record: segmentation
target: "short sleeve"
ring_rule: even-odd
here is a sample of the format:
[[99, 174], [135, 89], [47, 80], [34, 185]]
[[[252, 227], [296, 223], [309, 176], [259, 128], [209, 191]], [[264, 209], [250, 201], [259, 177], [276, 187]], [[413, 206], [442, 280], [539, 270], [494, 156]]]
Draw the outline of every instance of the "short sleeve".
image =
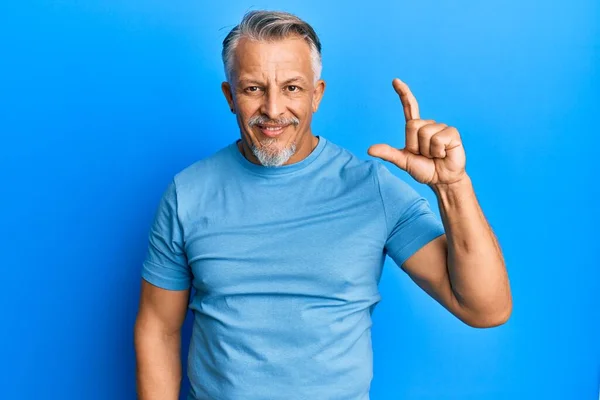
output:
[[191, 283], [191, 274], [184, 248], [182, 227], [177, 212], [177, 196], [175, 182], [171, 181], [161, 198], [148, 236], [148, 245], [146, 257], [142, 266], [142, 277], [153, 285], [170, 290], [184, 290], [189, 288]]
[[421, 196], [409, 185], [391, 172], [381, 163], [377, 162], [377, 173], [379, 181], [379, 186], [385, 214], [387, 227], [387, 238], [384, 249], [399, 267], [418, 250], [431, 241], [445, 233], [443, 224], [433, 212], [427, 200]]

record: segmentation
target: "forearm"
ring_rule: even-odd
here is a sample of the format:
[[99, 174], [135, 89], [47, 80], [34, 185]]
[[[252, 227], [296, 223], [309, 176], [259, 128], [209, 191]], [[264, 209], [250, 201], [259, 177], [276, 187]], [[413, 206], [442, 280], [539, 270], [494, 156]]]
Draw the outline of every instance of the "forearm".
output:
[[496, 238], [484, 215], [476, 198], [470, 178], [466, 176], [463, 180], [451, 185], [431, 185], [436, 194], [448, 242], [448, 255], [447, 262], [449, 278], [452, 290], [457, 301], [474, 324], [485, 326], [496, 325], [505, 321], [511, 313], [512, 305], [507, 273], [502, 253]]
[[168, 335], [160, 333], [158, 329], [150, 328], [137, 321], [135, 329], [135, 346], [137, 366], [136, 370], [138, 398], [142, 400], [177, 400], [179, 397], [182, 374], [180, 351], [181, 347], [181, 334]]

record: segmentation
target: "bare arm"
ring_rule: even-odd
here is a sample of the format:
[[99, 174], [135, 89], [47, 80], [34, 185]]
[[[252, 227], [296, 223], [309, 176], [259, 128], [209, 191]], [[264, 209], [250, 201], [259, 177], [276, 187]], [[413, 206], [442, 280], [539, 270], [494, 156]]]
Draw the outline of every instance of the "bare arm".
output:
[[495, 237], [477, 201], [470, 178], [466, 172], [466, 156], [460, 135], [456, 128], [431, 120], [421, 119], [417, 101], [407, 84], [394, 78], [393, 85], [402, 103], [406, 124], [406, 145], [404, 149], [398, 149], [386, 144], [377, 144], [368, 149], [369, 154], [390, 162], [407, 172], [418, 182], [428, 184], [436, 194], [446, 233], [424, 246], [403, 263], [402, 267], [419, 286], [465, 323], [475, 327], [489, 327], [505, 323], [512, 311], [512, 302], [507, 274], [503, 257]]
[[417, 284], [461, 320], [471, 326], [483, 328], [496, 326], [506, 322], [512, 311], [512, 302], [508, 278], [503, 257], [497, 241], [477, 201], [470, 178], [466, 179], [455, 184], [431, 186], [437, 196], [443, 223], [447, 234], [434, 240], [419, 250], [401, 266]]
[[135, 324], [134, 338], [137, 366], [136, 374], [138, 395], [140, 400], [177, 400], [179, 397], [182, 374], [180, 350], [181, 350], [181, 330], [186, 314], [190, 291], [188, 290], [174, 291], [162, 289], [142, 280], [140, 303], [138, 314]]

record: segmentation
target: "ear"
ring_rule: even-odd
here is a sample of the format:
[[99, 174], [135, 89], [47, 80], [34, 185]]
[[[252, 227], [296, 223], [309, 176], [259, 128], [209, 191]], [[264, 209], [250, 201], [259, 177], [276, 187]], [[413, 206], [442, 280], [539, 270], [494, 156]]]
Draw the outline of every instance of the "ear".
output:
[[232, 90], [230, 84], [226, 81], [222, 83], [221, 88], [224, 95], [229, 105], [231, 112], [235, 114], [235, 107]]
[[315, 90], [314, 88], [312, 104], [313, 113], [317, 111], [323, 95], [325, 90], [326, 84], [324, 80], [318, 80], [315, 85]]

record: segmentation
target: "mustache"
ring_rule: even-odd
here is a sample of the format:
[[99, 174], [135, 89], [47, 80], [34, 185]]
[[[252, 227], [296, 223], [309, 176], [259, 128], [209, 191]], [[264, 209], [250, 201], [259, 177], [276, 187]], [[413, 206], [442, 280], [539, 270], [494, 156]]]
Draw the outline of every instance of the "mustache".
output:
[[300, 122], [298, 118], [294, 117], [286, 118], [272, 119], [264, 115], [260, 115], [249, 118], [248, 125], [251, 127], [258, 125], [292, 125], [297, 126]]

